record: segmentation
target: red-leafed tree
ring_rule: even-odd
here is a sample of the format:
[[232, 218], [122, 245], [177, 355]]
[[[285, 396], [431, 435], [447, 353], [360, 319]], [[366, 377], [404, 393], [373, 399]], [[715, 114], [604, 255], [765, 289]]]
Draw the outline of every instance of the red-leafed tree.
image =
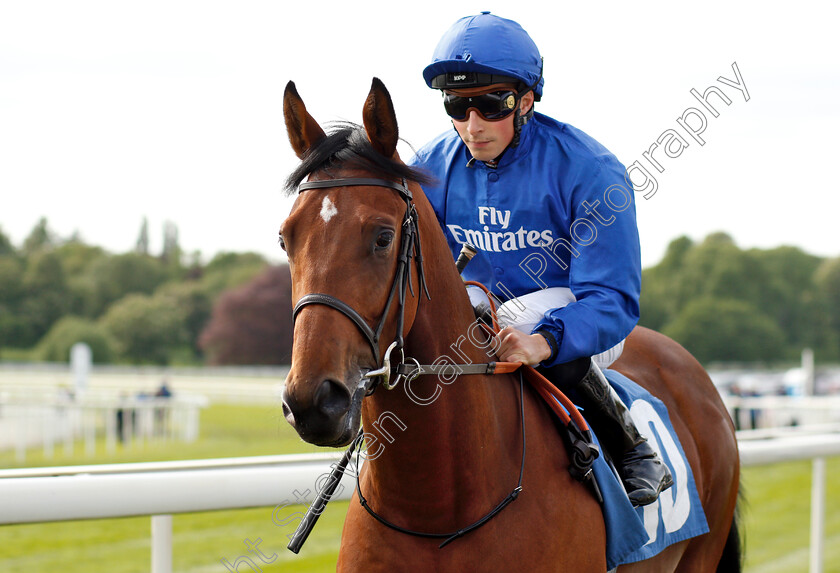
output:
[[247, 284], [223, 293], [213, 308], [211, 320], [200, 336], [199, 344], [211, 364], [283, 364], [289, 362], [292, 348], [291, 282], [288, 265], [269, 268]]

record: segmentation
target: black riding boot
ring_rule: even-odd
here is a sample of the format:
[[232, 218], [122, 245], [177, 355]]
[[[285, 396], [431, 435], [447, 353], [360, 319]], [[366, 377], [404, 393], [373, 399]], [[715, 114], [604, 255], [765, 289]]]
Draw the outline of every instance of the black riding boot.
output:
[[670, 471], [644, 437], [640, 435], [627, 409], [594, 361], [590, 361], [589, 369], [576, 385], [575, 389], [582, 398], [587, 420], [594, 426], [599, 439], [612, 458], [630, 500], [634, 506], [643, 506], [655, 502], [660, 492], [673, 485], [673, 481]]

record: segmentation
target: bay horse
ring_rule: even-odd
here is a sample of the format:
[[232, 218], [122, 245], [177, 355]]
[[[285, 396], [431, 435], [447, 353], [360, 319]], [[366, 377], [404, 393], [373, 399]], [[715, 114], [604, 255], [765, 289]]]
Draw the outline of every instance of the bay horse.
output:
[[[550, 411], [530, 389], [522, 393], [518, 374], [425, 375], [377, 384], [378, 376], [389, 369], [392, 344], [420, 364], [441, 363], [441, 357], [468, 364], [488, 363], [488, 341], [475, 335], [475, 315], [436, 216], [421, 188], [425, 176], [403, 163], [397, 153], [398, 129], [391, 97], [382, 82], [375, 78], [363, 107], [363, 127], [350, 124], [326, 133], [308, 112], [292, 81], [284, 92], [284, 115], [290, 143], [302, 163], [289, 178], [287, 187], [301, 191], [279, 233], [290, 264], [295, 317], [292, 362], [283, 393], [283, 414], [305, 441], [322, 446], [341, 447], [354, 440], [361, 422], [367, 445], [366, 460], [342, 530], [338, 572], [606, 571], [605, 532], [601, 508], [591, 492], [567, 472], [569, 457]], [[639, 326], [627, 338], [622, 357], [612, 366], [665, 402], [693, 473], [710, 532], [672, 545], [648, 560], [621, 566], [619, 571], [740, 571], [740, 543], [735, 516], [740, 468], [734, 427], [716, 389], [699, 363], [679, 343]], [[440, 538], [410, 535], [398, 529], [422, 533], [456, 532], [484, 519], [484, 523], [441, 549]], [[360, 490], [368, 507], [393, 527], [376, 520], [359, 501]], [[490, 512], [513, 495], [502, 511]]]

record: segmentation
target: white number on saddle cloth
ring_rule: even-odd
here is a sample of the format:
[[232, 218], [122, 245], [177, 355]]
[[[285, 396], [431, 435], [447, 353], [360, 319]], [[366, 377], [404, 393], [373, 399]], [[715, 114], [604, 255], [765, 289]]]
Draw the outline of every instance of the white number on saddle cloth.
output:
[[675, 484], [660, 494], [657, 501], [644, 507], [644, 524], [650, 539], [647, 545], [656, 541], [660, 516], [666, 533], [671, 533], [680, 529], [687, 521], [691, 508], [691, 502], [689, 497], [687, 468], [677, 445], [660, 416], [650, 403], [642, 399], [638, 399], [633, 402], [630, 413], [640, 432], [664, 461], [669, 463]]

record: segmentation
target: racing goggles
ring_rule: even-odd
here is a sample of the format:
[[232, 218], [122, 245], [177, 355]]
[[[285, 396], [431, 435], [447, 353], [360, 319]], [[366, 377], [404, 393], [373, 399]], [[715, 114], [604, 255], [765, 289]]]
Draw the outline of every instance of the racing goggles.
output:
[[514, 112], [518, 105], [518, 95], [516, 91], [510, 90], [502, 90], [494, 92], [471, 96], [459, 96], [444, 92], [444, 105], [446, 112], [452, 119], [460, 121], [467, 119], [470, 110], [474, 110], [484, 119], [488, 121], [496, 121], [504, 119]]

